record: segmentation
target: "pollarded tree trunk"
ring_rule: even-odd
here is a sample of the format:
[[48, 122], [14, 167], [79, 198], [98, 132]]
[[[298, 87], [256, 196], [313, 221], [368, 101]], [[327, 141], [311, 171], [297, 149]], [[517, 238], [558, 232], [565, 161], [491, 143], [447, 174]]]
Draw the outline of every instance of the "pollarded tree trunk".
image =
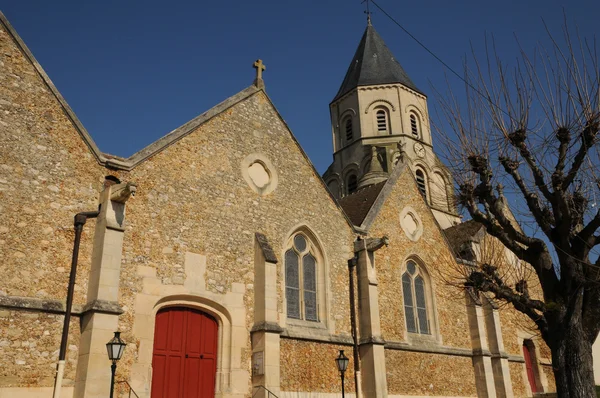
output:
[[595, 386], [593, 370], [592, 343], [590, 343], [580, 323], [575, 323], [569, 328], [561, 333], [557, 333], [554, 337], [551, 346], [553, 367], [556, 383], [558, 398], [596, 398]]

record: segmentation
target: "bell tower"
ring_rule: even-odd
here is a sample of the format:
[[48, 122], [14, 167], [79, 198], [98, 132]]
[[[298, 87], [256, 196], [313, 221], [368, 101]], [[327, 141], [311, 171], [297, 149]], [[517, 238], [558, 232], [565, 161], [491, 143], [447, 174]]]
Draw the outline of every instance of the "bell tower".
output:
[[392, 169], [400, 159], [408, 163], [415, 176], [417, 183], [427, 202], [432, 208], [443, 228], [448, 227], [459, 221], [452, 200], [452, 186], [450, 174], [434, 153], [429, 120], [426, 95], [417, 87], [400, 64], [395, 58], [369, 20], [366, 28], [339, 90], [330, 104], [333, 145], [333, 162], [322, 176], [334, 197], [340, 198], [388, 179]]

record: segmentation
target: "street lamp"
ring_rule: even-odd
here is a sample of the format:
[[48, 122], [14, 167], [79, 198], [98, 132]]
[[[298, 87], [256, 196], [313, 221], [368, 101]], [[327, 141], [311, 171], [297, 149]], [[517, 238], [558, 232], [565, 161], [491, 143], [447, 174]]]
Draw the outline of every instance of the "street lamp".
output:
[[113, 361], [112, 362], [111, 369], [112, 376], [111, 377], [110, 398], [113, 398], [114, 382], [116, 370], [116, 364], [118, 360], [120, 360], [123, 354], [126, 344], [120, 337], [120, 332], [115, 332], [114, 337], [106, 344], [109, 360]]
[[342, 387], [342, 398], [346, 397], [345, 396], [344, 385], [344, 374], [348, 366], [349, 362], [349, 358], [346, 357], [343, 350], [340, 350], [339, 356], [335, 359], [338, 370], [340, 371]]

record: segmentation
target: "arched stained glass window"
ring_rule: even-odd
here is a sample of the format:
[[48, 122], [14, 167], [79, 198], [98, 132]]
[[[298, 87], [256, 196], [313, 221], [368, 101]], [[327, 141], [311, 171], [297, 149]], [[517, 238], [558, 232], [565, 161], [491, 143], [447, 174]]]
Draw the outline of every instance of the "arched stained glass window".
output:
[[300, 319], [308, 321], [319, 322], [318, 309], [318, 295], [317, 290], [318, 266], [318, 262], [311, 244], [303, 234], [299, 233], [292, 238], [292, 247], [285, 254], [285, 274], [287, 313], [288, 318]]
[[287, 315], [291, 318], [300, 318], [300, 304], [299, 287], [300, 287], [299, 280], [299, 271], [298, 256], [296, 252], [290, 249], [285, 253], [285, 267], [286, 287], [287, 309]]
[[426, 285], [418, 265], [412, 260], [407, 263], [406, 271], [402, 276], [403, 297], [407, 331], [410, 333], [415, 333], [428, 335], [431, 334], [428, 315]]
[[414, 314], [413, 294], [412, 283], [411, 277], [406, 272], [402, 278], [403, 291], [404, 299], [404, 305], [405, 313], [407, 328], [408, 332], [417, 333], [417, 331]]

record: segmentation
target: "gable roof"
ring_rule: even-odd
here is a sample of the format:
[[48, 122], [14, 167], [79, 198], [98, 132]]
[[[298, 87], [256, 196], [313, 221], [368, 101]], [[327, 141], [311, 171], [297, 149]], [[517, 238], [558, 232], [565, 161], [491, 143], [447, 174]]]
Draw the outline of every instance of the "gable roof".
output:
[[336, 100], [353, 89], [359, 86], [399, 83], [424, 95], [416, 86], [385, 44], [382, 38], [375, 30], [369, 22], [347, 71], [341, 86], [332, 102]]
[[443, 232], [449, 244], [456, 254], [460, 253], [466, 243], [471, 242], [480, 232], [484, 228], [482, 224], [473, 220], [469, 220], [445, 229]]
[[360, 226], [371, 208], [374, 202], [385, 185], [386, 181], [382, 181], [382, 182], [368, 186], [342, 198], [339, 201], [341, 206], [354, 225]]

